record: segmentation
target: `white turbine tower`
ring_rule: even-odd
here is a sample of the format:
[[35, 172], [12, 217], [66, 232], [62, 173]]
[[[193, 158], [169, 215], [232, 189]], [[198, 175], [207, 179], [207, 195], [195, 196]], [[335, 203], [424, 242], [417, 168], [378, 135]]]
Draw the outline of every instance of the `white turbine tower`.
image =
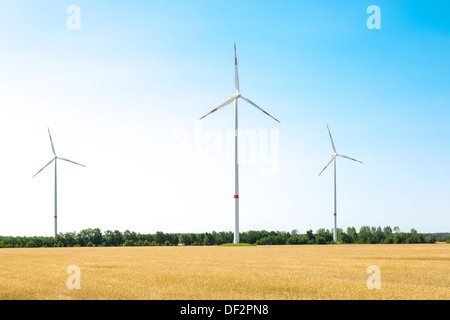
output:
[[224, 107], [234, 101], [234, 121], [235, 143], [235, 190], [234, 194], [235, 210], [235, 224], [234, 239], [234, 243], [239, 243], [239, 188], [238, 165], [238, 98], [242, 99], [261, 111], [278, 122], [280, 122], [264, 110], [258, 106], [250, 100], [242, 96], [240, 92], [239, 85], [238, 69], [236, 51], [236, 44], [234, 44], [235, 58], [235, 83], [236, 93], [232, 95], [230, 99], [200, 118], [200, 120], [220, 109]]
[[335, 146], [328, 125], [327, 126], [331, 142], [332, 148], [334, 152], [331, 156], [332, 158], [319, 174], [319, 175], [329, 166], [331, 162], [334, 162], [333, 184], [333, 190], [334, 214], [333, 212], [334, 218], [334, 227], [333, 238], [334, 242], [337, 242], [337, 211], [336, 202], [337, 204], [336, 195], [336, 159], [338, 156], [341, 157], [361, 163], [364, 163], [360, 161], [349, 157], [344, 155], [337, 154]]
[[53, 155], [54, 153], [54, 158], [50, 161], [31, 178], [33, 178], [54, 161], [55, 161], [55, 188], [54, 209], [54, 222], [55, 238], [57, 234], [57, 162], [56, 160], [58, 159], [72, 163], [78, 165], [85, 167], [84, 165], [75, 162], [67, 159], [63, 158], [57, 156], [55, 150], [52, 140], [49, 128], [48, 127], [48, 131], [50, 139]]

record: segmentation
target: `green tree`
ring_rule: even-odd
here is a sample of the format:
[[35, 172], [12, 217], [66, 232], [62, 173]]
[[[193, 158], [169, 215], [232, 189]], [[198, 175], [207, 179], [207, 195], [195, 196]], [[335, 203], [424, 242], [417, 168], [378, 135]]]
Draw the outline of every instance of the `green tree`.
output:
[[68, 233], [64, 233], [62, 238], [63, 238], [62, 242], [68, 247], [72, 247], [77, 243], [76, 236], [76, 232], [66, 232]]
[[417, 243], [424, 243], [426, 242], [425, 239], [424, 235], [422, 234], [418, 234], [416, 235], [417, 241]]
[[428, 237], [426, 238], [428, 238], [426, 242], [429, 243], [435, 243], [436, 241], [436, 235], [432, 234]]
[[136, 232], [132, 232], [132, 231], [127, 230], [123, 233], [123, 237], [125, 241], [129, 240], [133, 242], [134, 243], [138, 241], [137, 235]]
[[110, 230], [107, 230], [103, 238], [103, 244], [106, 246], [115, 246], [114, 236], [114, 232]]
[[125, 241], [123, 236], [121, 232], [117, 230], [115, 230], [114, 233], [114, 241], [116, 246], [120, 246], [124, 244], [124, 240]]
[[392, 228], [389, 226], [387, 226], [383, 228], [383, 232], [385, 235], [387, 237], [393, 233]]
[[374, 233], [375, 243], [384, 243], [384, 240], [386, 237], [385, 233], [381, 230], [381, 227], [378, 227]]
[[36, 243], [31, 239], [26, 242], [26, 246], [27, 248], [32, 247], [37, 247]]
[[179, 243], [183, 243], [182, 244], [186, 245], [186, 238], [185, 234], [181, 234], [179, 237]]
[[294, 245], [299, 244], [299, 236], [297, 235], [293, 235], [287, 239], [286, 244], [290, 245]]
[[375, 235], [374, 237], [371, 233], [366, 239], [366, 243], [369, 244], [375, 244], [376, 242]]
[[159, 231], [157, 232], [156, 233], [156, 243], [159, 245], [163, 245], [165, 242], [166, 238], [163, 232]]
[[[325, 243], [329, 243], [333, 242], [333, 236], [332, 231], [331, 231], [327, 229], [321, 228], [322, 229], [318, 229], [316, 233], [316, 244], [317, 242], [317, 237], [321, 237], [325, 239]], [[321, 239], [320, 241], [322, 241]]]
[[308, 242], [309, 240], [307, 235], [304, 235], [300, 236], [298, 240], [298, 244], [308, 244]]
[[218, 232], [216, 235], [216, 244], [219, 245], [226, 243], [227, 243], [226, 238], [225, 236], [224, 238], [224, 232]]
[[86, 245], [89, 240], [88, 231], [86, 230], [82, 230], [76, 234], [76, 243], [80, 246], [82, 247]]
[[358, 241], [358, 234], [355, 227], [348, 227], [346, 232], [348, 236], [351, 240], [350, 239], [351, 243], [357, 243]]
[[385, 240], [385, 243], [388, 244], [393, 244], [394, 242], [394, 237], [391, 233]]
[[368, 226], [361, 226], [360, 230], [358, 234], [358, 243], [370, 243], [369, 237], [373, 236], [372, 235], [372, 232], [370, 227]]
[[338, 237], [338, 241], [342, 242], [343, 243], [352, 243], [353, 241], [352, 237], [350, 237], [347, 233], [343, 232], [342, 231]]
[[318, 235], [316, 235], [315, 239], [315, 243], [318, 244], [326, 244], [327, 242], [324, 236]]
[[94, 228], [96, 229], [92, 229], [91, 233], [91, 237], [90, 241], [96, 246], [100, 246], [102, 244], [103, 238], [101, 231], [99, 228]]
[[42, 246], [45, 247], [54, 247], [56, 244], [55, 238], [53, 237], [43, 237], [43, 241]]
[[209, 244], [209, 239], [208, 235], [204, 235], [206, 236], [203, 238], [203, 244], [204, 246], [208, 246], [210, 243]]
[[1, 242], [1, 246], [4, 248], [14, 248], [17, 242], [15, 238], [10, 236], [10, 237], [3, 238]]
[[315, 236], [312, 230], [308, 230], [306, 234], [306, 235], [308, 239], [308, 244], [311, 240], [312, 244], [315, 240]]

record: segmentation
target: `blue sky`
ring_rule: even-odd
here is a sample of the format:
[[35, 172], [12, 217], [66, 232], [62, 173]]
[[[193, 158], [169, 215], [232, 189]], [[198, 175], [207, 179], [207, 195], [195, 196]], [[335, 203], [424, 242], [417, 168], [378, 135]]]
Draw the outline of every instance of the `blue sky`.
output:
[[[338, 162], [338, 227], [359, 226], [399, 226], [404, 232], [414, 228], [421, 232], [450, 231], [448, 148], [450, 138], [449, 121], [450, 34], [449, 3], [419, 1], [131, 1], [16, 1], [0, 3], [0, 131], [2, 138], [0, 222], [0, 235], [53, 235], [53, 168], [49, 167], [33, 179], [33, 175], [50, 160], [52, 155], [46, 129], [50, 128], [58, 155], [85, 164], [84, 168], [65, 163], [58, 164], [58, 201], [59, 231], [65, 232], [98, 226], [101, 230], [132, 230], [143, 233], [232, 231], [234, 218], [234, 177], [230, 131], [233, 127], [233, 109], [231, 105], [200, 121], [201, 117], [234, 94], [234, 42], [237, 46], [241, 92], [281, 121], [277, 123], [249, 105], [239, 103], [239, 120], [243, 133], [241, 140], [240, 192], [241, 230], [305, 230], [332, 229], [332, 169], [317, 176], [333, 153], [325, 125], [330, 125], [337, 151], [365, 162], [360, 164], [344, 160]], [[369, 30], [366, 25], [369, 5], [378, 5], [381, 11], [381, 30]], [[66, 25], [70, 4], [80, 7], [80, 29], [70, 30]]]

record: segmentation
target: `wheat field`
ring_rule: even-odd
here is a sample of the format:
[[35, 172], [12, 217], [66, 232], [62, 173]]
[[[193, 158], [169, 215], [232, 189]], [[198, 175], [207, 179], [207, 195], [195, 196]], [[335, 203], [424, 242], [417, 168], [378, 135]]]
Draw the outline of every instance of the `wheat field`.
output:
[[[96, 300], [111, 299], [147, 299], [170, 300], [188, 299], [199, 300], [224, 299], [269, 300], [338, 299], [385, 299], [392, 300], [415, 299], [450, 299], [450, 244], [439, 244], [349, 245], [248, 246], [240, 247], [203, 246], [195, 247], [113, 247], [69, 248], [34, 248], [0, 249], [0, 300], [11, 299], [31, 300], [56, 299]], [[366, 269], [374, 265], [379, 268], [380, 289], [369, 289], [367, 282], [370, 276]], [[68, 280], [72, 275], [67, 269], [71, 265], [79, 266], [79, 288], [69, 289]]]

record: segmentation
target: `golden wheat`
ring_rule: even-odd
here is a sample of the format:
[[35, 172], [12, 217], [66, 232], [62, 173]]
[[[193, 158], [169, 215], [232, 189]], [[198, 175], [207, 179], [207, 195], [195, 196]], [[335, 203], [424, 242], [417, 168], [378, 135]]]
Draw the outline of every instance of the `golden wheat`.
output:
[[[326, 245], [219, 247], [215, 246], [201, 247], [111, 247], [87, 248], [38, 248], [0, 249], [0, 299], [172, 299], [193, 299], [197, 300], [220, 299], [273, 300], [331, 299], [450, 299], [450, 244], [396, 244], [392, 245]], [[67, 279], [72, 275], [66, 272], [69, 265], [79, 266], [81, 273], [81, 289], [68, 289]], [[379, 266], [381, 289], [369, 289], [366, 282], [370, 275], [366, 271], [370, 265]]]

